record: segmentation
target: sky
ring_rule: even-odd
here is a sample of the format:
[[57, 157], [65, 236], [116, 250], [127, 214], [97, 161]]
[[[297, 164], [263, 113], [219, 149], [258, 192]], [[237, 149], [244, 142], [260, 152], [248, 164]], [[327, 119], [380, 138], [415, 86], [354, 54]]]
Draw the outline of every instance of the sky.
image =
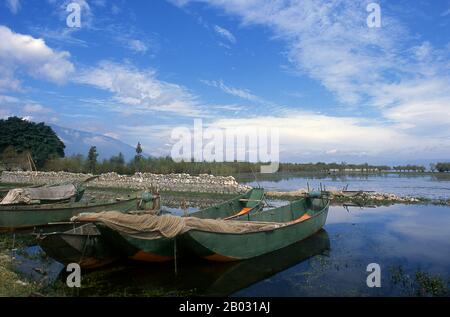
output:
[[[391, 0], [387, 1], [251, 0], [154, 0], [150, 1], [62, 0], [7, 0], [0, 3], [0, 118], [16, 115], [27, 119], [110, 136], [132, 145], [141, 142], [145, 152], [156, 156], [169, 154], [175, 141], [171, 137], [172, 130], [180, 126], [192, 129], [195, 119], [202, 119], [205, 127], [248, 129], [260, 127], [275, 128], [279, 131], [280, 160], [287, 162], [363, 162], [389, 164], [450, 159], [450, 0], [424, 1]], [[67, 6], [73, 2], [80, 6], [80, 27], [69, 27]], [[380, 9], [380, 27], [369, 27], [367, 5], [377, 3]]]

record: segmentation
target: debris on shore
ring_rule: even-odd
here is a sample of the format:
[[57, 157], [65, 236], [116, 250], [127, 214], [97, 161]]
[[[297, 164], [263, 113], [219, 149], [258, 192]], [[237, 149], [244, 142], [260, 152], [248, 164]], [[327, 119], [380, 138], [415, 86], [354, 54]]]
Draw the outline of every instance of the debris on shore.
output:
[[[450, 200], [445, 200], [431, 199], [419, 197], [413, 197], [407, 196], [403, 197], [390, 193], [382, 193], [371, 191], [365, 191], [359, 190], [355, 191], [343, 190], [326, 190], [330, 195], [331, 203], [336, 204], [350, 204], [363, 207], [364, 206], [377, 206], [390, 205], [399, 203], [404, 204], [423, 204], [446, 205], [450, 205]], [[300, 190], [286, 192], [272, 191], [268, 191], [265, 195], [269, 198], [280, 199], [286, 199], [291, 200], [303, 196], [307, 193], [307, 189], [298, 189]]]

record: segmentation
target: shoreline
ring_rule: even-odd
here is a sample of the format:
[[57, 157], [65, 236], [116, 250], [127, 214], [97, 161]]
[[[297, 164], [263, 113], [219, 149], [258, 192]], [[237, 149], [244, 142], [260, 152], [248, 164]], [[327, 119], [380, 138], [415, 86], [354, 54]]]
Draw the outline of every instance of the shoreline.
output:
[[[331, 204], [336, 205], [345, 205], [352, 204], [361, 207], [376, 206], [386, 206], [396, 204], [400, 204], [431, 205], [450, 206], [450, 199], [435, 199], [420, 197], [407, 196], [403, 197], [390, 193], [384, 193], [364, 191], [352, 191], [348, 192], [344, 191], [333, 190], [329, 191], [330, 195]], [[291, 200], [295, 199], [304, 195], [308, 192], [304, 189], [300, 189], [295, 191], [282, 192], [276, 191], [270, 191], [266, 192], [266, 197], [271, 198]]]
[[[450, 198], [446, 199], [435, 199], [417, 196], [401, 196], [391, 193], [386, 193], [357, 190], [353, 191], [333, 190], [327, 190], [330, 194], [331, 205], [352, 205], [361, 207], [380, 206], [387, 206], [395, 204], [450, 206]], [[224, 201], [233, 198], [238, 193], [222, 192], [181, 191], [173, 190], [160, 190], [161, 197], [172, 207], [176, 207], [182, 200], [186, 201], [190, 205], [198, 205], [206, 208], [209, 204], [213, 204], [220, 200]], [[305, 188], [292, 191], [266, 191], [265, 195], [267, 199], [294, 200], [303, 196], [308, 192]], [[96, 184], [87, 186], [93, 193], [98, 192], [132, 193], [141, 191], [142, 189], [129, 188], [109, 186], [100, 186]], [[19, 187], [24, 186], [35, 185], [32, 183], [6, 183], [0, 182], [0, 188], [8, 186], [15, 186]]]

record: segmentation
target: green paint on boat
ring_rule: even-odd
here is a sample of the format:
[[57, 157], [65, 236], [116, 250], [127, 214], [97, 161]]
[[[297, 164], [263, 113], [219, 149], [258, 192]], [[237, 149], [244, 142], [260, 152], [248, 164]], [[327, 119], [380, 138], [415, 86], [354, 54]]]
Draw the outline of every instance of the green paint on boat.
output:
[[107, 210], [116, 211], [128, 211], [136, 209], [138, 198], [134, 197], [120, 200], [115, 200], [91, 202], [79, 202], [63, 204], [24, 205], [13, 205], [15, 206], [6, 205], [0, 206], [0, 231], [5, 231], [26, 228], [31, 228], [46, 225], [50, 223], [69, 221], [71, 217], [75, 216], [83, 212], [98, 212]]
[[247, 216], [247, 221], [258, 221], [282, 223], [286, 223], [286, 225], [278, 228], [270, 230], [237, 234], [233, 233], [212, 232], [197, 230], [190, 230], [177, 238], [184, 249], [188, 249], [197, 256], [213, 261], [226, 262], [247, 259], [255, 257], [278, 250], [309, 237], [321, 229], [325, 224], [328, 212], [329, 200], [325, 198], [316, 198], [306, 197], [293, 202], [288, 205], [262, 212], [251, 214]]
[[[142, 239], [119, 233], [99, 223], [95, 223], [103, 238], [113, 245], [125, 256], [135, 260], [150, 262], [161, 262], [173, 260], [176, 249], [175, 239], [162, 237], [155, 239]], [[238, 196], [228, 201], [190, 214], [188, 215], [192, 217], [215, 219], [232, 217], [237, 215], [244, 210], [248, 214], [261, 210], [263, 206], [262, 200], [264, 195], [264, 189], [260, 188], [254, 188], [246, 193]]]

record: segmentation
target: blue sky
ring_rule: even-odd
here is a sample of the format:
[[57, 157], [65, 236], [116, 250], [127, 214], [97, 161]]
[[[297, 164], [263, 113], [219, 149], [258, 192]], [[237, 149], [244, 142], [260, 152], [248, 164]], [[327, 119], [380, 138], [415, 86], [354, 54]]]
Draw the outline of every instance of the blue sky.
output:
[[[5, 0], [0, 5], [0, 118], [15, 115], [77, 129], [108, 135], [133, 145], [140, 141], [148, 154], [169, 155], [173, 141], [170, 137], [172, 129], [181, 126], [192, 127], [194, 118], [201, 118], [207, 127], [277, 127], [280, 132], [280, 157], [282, 161], [337, 161], [385, 163], [450, 158], [450, 1], [298, 1], [228, 0], [76, 1], [81, 7], [81, 28], [69, 28], [66, 24], [68, 1], [49, 0], [45, 1]], [[379, 3], [381, 10], [381, 28], [368, 28], [366, 5], [372, 2]]]

